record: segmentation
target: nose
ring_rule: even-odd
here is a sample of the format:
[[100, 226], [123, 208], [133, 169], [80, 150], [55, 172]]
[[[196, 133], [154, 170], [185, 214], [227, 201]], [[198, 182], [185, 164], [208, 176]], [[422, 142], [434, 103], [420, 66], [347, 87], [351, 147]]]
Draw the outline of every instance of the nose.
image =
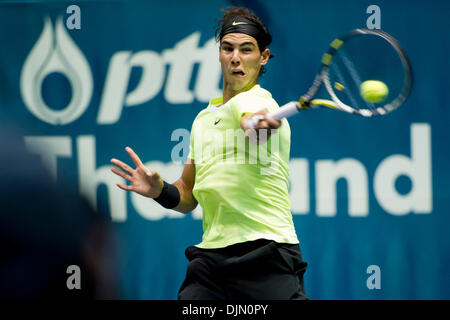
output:
[[239, 50], [237, 49], [236, 48], [233, 52], [231, 62], [234, 65], [238, 65], [240, 62]]

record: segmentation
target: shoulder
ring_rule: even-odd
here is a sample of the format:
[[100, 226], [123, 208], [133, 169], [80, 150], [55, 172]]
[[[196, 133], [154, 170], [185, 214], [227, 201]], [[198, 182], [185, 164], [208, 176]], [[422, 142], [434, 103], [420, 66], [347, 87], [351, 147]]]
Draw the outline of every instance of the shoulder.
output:
[[279, 107], [277, 103], [273, 98], [271, 93], [267, 90], [258, 86], [244, 92], [243, 92], [236, 96], [232, 104], [237, 107], [245, 105], [253, 105], [261, 107], [259, 108], [265, 107], [271, 110], [275, 109]]
[[211, 112], [210, 107], [210, 105], [208, 105], [208, 106], [199, 111], [195, 118], [194, 119], [191, 126], [191, 132], [194, 131], [195, 128], [201, 126], [203, 121], [208, 117]]
[[201, 110], [200, 109], [200, 113], [199, 111], [197, 115], [194, 120], [194, 121], [203, 115], [207, 113], [208, 113], [209, 106]]
[[205, 108], [201, 109], [197, 115], [194, 120], [195, 121], [202, 117], [203, 116], [213, 112], [213, 110], [218, 108], [221, 104], [222, 105], [223, 98], [220, 96], [221, 97], [216, 97], [211, 99], [208, 104]]
[[194, 119], [194, 122], [198, 120], [198, 119], [207, 114], [210, 112], [210, 104], [208, 104], [208, 106], [204, 108], [199, 111]]

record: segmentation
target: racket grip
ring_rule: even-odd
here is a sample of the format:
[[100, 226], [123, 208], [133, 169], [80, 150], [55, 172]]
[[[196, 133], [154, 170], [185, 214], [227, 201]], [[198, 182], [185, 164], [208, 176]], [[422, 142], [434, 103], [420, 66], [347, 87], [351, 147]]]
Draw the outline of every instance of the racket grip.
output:
[[[268, 114], [267, 115], [268, 118], [271, 118], [276, 120], [280, 120], [284, 118], [289, 117], [299, 112], [300, 111], [299, 104], [300, 103], [292, 101], [280, 107], [279, 109]], [[253, 117], [248, 121], [247, 126], [250, 129], [254, 129], [254, 128], [262, 117], [264, 116], [258, 115], [257, 115]]]
[[267, 117], [277, 120], [281, 120], [281, 119], [289, 117], [299, 112], [300, 111], [299, 104], [298, 102], [294, 101], [292, 101], [282, 106], [278, 109], [268, 114], [267, 113]]

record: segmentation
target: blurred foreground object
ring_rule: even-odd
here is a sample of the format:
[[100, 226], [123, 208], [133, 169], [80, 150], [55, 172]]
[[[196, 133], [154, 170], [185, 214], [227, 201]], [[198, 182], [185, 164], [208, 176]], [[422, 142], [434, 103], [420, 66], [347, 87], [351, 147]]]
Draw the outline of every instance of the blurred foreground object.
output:
[[[0, 131], [0, 282], [0, 299], [110, 299], [119, 298], [114, 279], [115, 275], [112, 262], [115, 252], [114, 239], [108, 220], [93, 209], [85, 199], [68, 191], [64, 186], [54, 183], [38, 156], [29, 154], [25, 149], [23, 137], [16, 133], [3, 127]], [[68, 272], [68, 266], [79, 266], [81, 289], [68, 289], [67, 280], [74, 272]]]

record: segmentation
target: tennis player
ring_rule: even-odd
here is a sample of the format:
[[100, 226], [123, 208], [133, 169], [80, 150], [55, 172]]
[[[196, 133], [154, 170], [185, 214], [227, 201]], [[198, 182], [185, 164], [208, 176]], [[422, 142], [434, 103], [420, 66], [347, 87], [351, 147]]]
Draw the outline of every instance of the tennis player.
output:
[[[121, 189], [135, 192], [154, 199], [164, 207], [189, 214], [199, 203], [203, 211], [203, 236], [202, 243], [186, 248], [186, 256], [189, 261], [186, 277], [178, 293], [178, 299], [306, 299], [303, 277], [307, 264], [303, 261], [291, 214], [288, 190], [290, 139], [290, 128], [287, 120], [277, 121], [263, 116], [280, 107], [268, 91], [260, 87], [258, 80], [271, 56], [269, 48], [272, 38], [267, 28], [254, 13], [245, 8], [229, 8], [219, 22], [216, 37], [219, 42], [219, 58], [223, 75], [223, 96], [212, 99], [207, 107], [198, 114], [192, 125], [190, 151], [181, 178], [171, 184], [163, 180], [158, 172], [145, 167], [137, 155], [129, 147], [125, 148], [135, 164], [136, 170], [116, 159], [111, 159], [112, 163], [121, 169], [113, 168], [113, 172], [129, 181], [130, 185], [117, 184]], [[235, 139], [212, 139], [205, 131], [224, 136], [227, 130], [238, 130], [248, 133], [247, 121], [256, 114], [263, 115], [256, 128], [258, 148], [269, 154], [270, 164], [264, 164], [259, 160], [253, 163], [237, 163], [222, 161], [230, 150], [236, 151]], [[273, 139], [279, 141], [278, 148], [269, 148]], [[210, 153], [211, 145], [215, 150], [220, 152]]]

